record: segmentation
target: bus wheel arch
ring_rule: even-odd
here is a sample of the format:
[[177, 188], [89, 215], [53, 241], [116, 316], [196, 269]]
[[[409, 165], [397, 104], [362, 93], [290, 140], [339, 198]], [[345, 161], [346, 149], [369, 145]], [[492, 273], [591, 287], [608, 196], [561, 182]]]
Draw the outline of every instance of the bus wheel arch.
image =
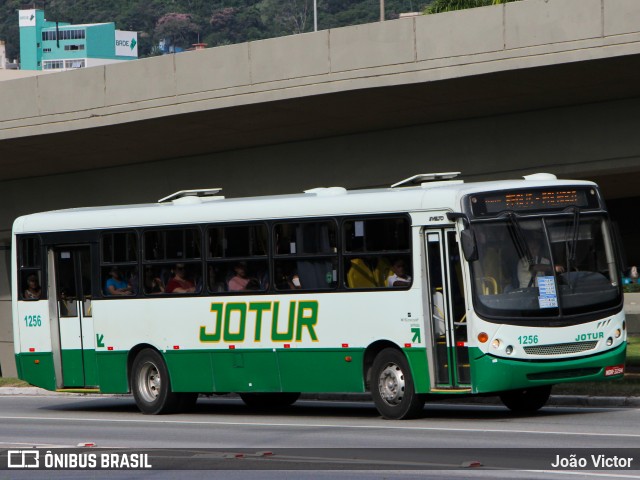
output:
[[414, 418], [422, 412], [427, 395], [416, 393], [412, 374], [408, 360], [404, 352], [397, 347], [397, 346], [383, 348], [375, 357], [370, 370], [370, 390], [377, 409], [384, 418], [396, 420]]
[[150, 345], [141, 345], [132, 350], [129, 355], [130, 369], [130, 386], [138, 408], [145, 414], [162, 414], [176, 412], [180, 406], [180, 395], [172, 392], [170, 377], [166, 363], [161, 353]]
[[400, 351], [400, 347], [391, 341], [387, 340], [379, 340], [369, 345], [364, 352], [363, 361], [363, 376], [365, 388], [365, 391], [371, 391], [371, 383], [372, 367], [376, 357], [382, 351], [387, 348], [394, 348]]

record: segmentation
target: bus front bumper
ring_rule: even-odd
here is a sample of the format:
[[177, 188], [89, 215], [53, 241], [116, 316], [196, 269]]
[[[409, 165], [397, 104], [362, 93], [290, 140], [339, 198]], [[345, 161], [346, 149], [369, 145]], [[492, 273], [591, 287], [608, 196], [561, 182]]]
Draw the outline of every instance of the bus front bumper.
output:
[[607, 367], [620, 366], [625, 365], [626, 349], [626, 342], [618, 347], [608, 351], [586, 357], [559, 360], [533, 361], [506, 359], [485, 354], [475, 347], [470, 349], [472, 388], [473, 393], [487, 393], [561, 383], [603, 381], [622, 378], [623, 374], [607, 375]]

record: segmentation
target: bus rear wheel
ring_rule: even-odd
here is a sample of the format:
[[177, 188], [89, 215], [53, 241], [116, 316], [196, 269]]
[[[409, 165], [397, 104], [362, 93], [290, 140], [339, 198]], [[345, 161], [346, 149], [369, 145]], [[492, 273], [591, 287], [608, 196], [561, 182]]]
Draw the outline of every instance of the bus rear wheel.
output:
[[300, 398], [300, 393], [294, 392], [282, 392], [260, 393], [247, 392], [239, 394], [244, 403], [249, 407], [259, 409], [261, 408], [266, 409], [271, 409], [284, 408], [289, 406], [296, 402]]
[[408, 362], [404, 354], [396, 349], [388, 348], [381, 351], [376, 357], [372, 366], [371, 393], [377, 409], [384, 418], [396, 420], [414, 418], [423, 410], [426, 396], [415, 393], [414, 384]]
[[172, 392], [167, 367], [162, 357], [157, 351], [150, 349], [144, 349], [136, 357], [132, 366], [132, 390], [134, 398], [139, 409], [145, 414], [162, 414], [175, 412], [179, 406], [180, 396]]
[[500, 398], [504, 405], [512, 411], [519, 413], [531, 413], [536, 411], [543, 407], [547, 402], [550, 396], [552, 386], [542, 386], [540, 387], [535, 387], [519, 390], [508, 391], [500, 394]]

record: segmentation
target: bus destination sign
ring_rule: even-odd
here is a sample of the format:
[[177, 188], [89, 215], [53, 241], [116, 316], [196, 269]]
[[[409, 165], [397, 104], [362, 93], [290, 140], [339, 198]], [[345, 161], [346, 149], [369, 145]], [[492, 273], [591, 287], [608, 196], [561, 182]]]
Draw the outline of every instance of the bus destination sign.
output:
[[479, 217], [495, 215], [505, 211], [545, 211], [562, 210], [568, 207], [593, 208], [598, 208], [598, 199], [595, 189], [589, 188], [562, 187], [555, 188], [520, 190], [514, 190], [475, 195], [471, 197], [471, 208], [474, 216]]

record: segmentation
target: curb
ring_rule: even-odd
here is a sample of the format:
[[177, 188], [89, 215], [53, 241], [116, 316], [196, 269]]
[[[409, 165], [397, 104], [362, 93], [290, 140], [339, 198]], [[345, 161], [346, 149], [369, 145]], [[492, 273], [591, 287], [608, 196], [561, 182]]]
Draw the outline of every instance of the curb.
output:
[[[551, 395], [547, 405], [552, 406], [614, 407], [640, 407], [640, 397], [611, 396], [563, 395]], [[108, 394], [73, 392], [58, 392], [45, 390], [37, 387], [0, 387], [0, 396], [72, 396], [95, 397], [120, 397], [131, 396], [127, 394]], [[372, 402], [371, 394], [366, 393], [323, 393], [319, 394], [302, 394], [300, 400], [336, 401], [351, 402]], [[438, 403], [480, 404], [491, 405], [503, 405], [497, 397], [489, 396], [474, 396], [457, 399], [449, 397], [434, 401]], [[224, 398], [237, 398], [236, 394], [226, 394]]]

